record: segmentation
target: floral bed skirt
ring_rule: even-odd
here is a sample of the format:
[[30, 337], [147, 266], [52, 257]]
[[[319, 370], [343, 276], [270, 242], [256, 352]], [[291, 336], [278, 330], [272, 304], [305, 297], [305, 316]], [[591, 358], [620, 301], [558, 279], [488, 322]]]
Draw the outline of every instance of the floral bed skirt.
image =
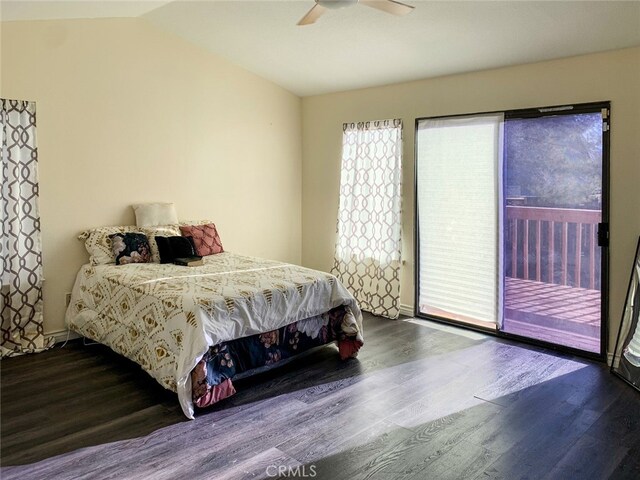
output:
[[355, 357], [363, 342], [357, 323], [349, 307], [340, 306], [324, 314], [299, 321], [275, 330], [221, 343], [210, 348], [196, 366], [191, 373], [193, 401], [197, 407], [206, 407], [234, 394], [235, 390], [231, 380], [238, 374], [262, 367], [276, 364], [315, 347], [333, 342], [337, 342], [341, 359]]

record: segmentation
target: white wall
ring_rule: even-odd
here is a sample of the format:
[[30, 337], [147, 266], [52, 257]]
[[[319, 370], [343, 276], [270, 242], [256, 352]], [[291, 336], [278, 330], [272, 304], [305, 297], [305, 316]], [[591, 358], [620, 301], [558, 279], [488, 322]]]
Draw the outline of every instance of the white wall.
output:
[[77, 269], [88, 259], [83, 246], [75, 237], [82, 229], [101, 225], [134, 224], [131, 203], [150, 201], [175, 201], [180, 219], [210, 218], [217, 223], [226, 250], [300, 263], [301, 251], [301, 102], [298, 97], [177, 37], [158, 30], [139, 19], [3, 22], [1, 34], [1, 74], [0, 97], [37, 101], [37, 110], [40, 180], [40, 202], [45, 283], [44, 294], [45, 333], [63, 330], [65, 293], [71, 291]]
[[640, 230], [640, 47], [559, 60], [339, 93], [303, 98], [303, 211], [302, 258], [304, 266], [325, 270], [331, 269], [338, 202], [342, 123], [391, 118], [402, 118], [404, 122], [403, 257], [406, 261], [402, 273], [402, 304], [413, 307], [414, 297], [413, 265], [414, 199], [413, 189], [414, 161], [414, 122], [416, 117], [437, 116], [608, 100], [612, 102], [611, 157], [610, 336], [609, 345], [613, 347], [622, 311], [633, 255]]

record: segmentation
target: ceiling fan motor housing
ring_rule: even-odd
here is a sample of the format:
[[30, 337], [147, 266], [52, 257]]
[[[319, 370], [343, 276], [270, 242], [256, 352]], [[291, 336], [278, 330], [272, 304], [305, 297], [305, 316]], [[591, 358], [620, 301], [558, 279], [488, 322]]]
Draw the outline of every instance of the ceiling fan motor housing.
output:
[[316, 4], [317, 4], [328, 9], [338, 9], [354, 5], [358, 3], [358, 0], [315, 0]]

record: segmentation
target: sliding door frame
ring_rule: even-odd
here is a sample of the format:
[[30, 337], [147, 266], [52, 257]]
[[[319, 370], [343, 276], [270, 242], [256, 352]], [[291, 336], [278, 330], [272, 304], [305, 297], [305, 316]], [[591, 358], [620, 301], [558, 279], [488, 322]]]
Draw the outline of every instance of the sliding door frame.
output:
[[[559, 105], [531, 108], [424, 117], [415, 118], [414, 141], [414, 297], [414, 317], [421, 318], [485, 333], [499, 337], [602, 361], [607, 359], [609, 305], [609, 241], [610, 189], [610, 148], [611, 110], [610, 101], [601, 101], [588, 103]], [[598, 244], [601, 248], [601, 306], [600, 353], [589, 352], [536, 339], [503, 332], [499, 328], [497, 324], [495, 328], [487, 328], [436, 315], [421, 313], [419, 304], [420, 278], [420, 233], [418, 197], [418, 151], [417, 147], [419, 123], [424, 120], [467, 117], [496, 114], [504, 114], [504, 120], [542, 117], [597, 112], [603, 113], [603, 120], [602, 145], [602, 216], [598, 231]], [[500, 211], [499, 218], [504, 219], [506, 207], [503, 202], [498, 207]], [[503, 237], [502, 228], [500, 224], [498, 234], [501, 243]], [[504, 271], [500, 271], [500, 282], [504, 281]], [[499, 173], [501, 179], [504, 173], [504, 165]], [[503, 248], [501, 244], [499, 248], [501, 257]], [[501, 258], [502, 270], [506, 267]], [[500, 305], [503, 315], [504, 305]]]

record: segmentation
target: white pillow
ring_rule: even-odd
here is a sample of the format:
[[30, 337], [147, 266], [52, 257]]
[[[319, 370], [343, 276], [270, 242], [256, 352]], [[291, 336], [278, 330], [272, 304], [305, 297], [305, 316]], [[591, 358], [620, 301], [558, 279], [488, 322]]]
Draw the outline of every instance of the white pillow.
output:
[[136, 218], [137, 227], [162, 225], [177, 224], [178, 220], [174, 203], [148, 203], [144, 204], [138, 204], [132, 205]]

